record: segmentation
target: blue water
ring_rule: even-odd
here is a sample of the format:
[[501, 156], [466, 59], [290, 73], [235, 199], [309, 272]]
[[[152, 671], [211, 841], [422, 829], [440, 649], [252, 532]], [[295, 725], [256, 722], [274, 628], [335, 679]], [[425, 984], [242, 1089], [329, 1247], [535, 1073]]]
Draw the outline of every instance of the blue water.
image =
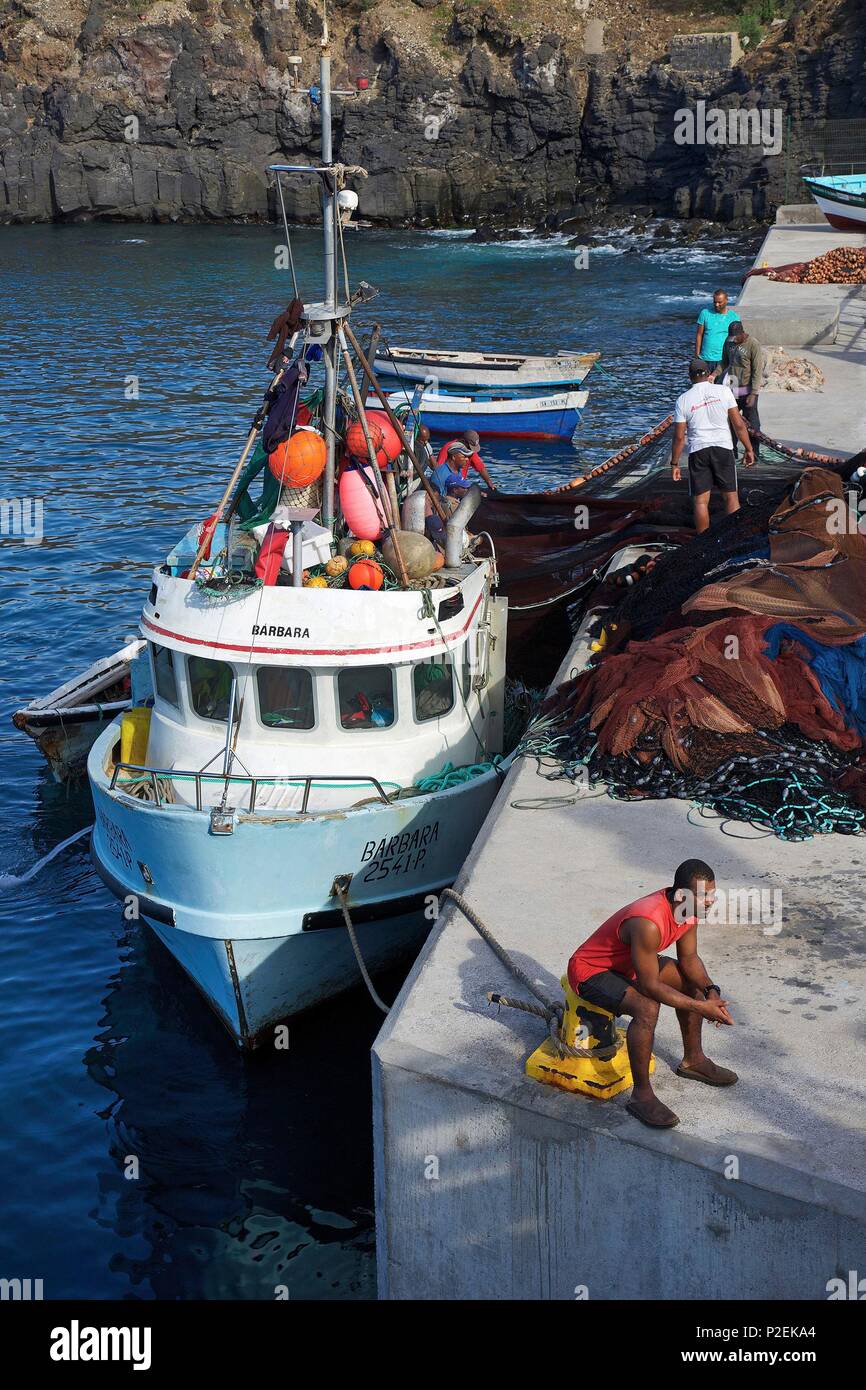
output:
[[[361, 991], [292, 1025], [289, 1051], [246, 1060], [237, 1054], [186, 978], [144, 927], [126, 921], [90, 870], [85, 840], [66, 851], [24, 888], [0, 891], [0, 1189], [0, 1276], [43, 1278], [45, 1297], [273, 1298], [275, 1285], [287, 1284], [292, 1298], [368, 1298], [374, 1295], [369, 1053], [381, 1017]], [[92, 818], [87, 789], [56, 786], [31, 741], [11, 728], [9, 713], [132, 637], [152, 565], [192, 523], [213, 511], [266, 383], [264, 333], [291, 296], [288, 274], [274, 270], [274, 229], [86, 226], [0, 229], [0, 279], [3, 307], [0, 401], [5, 497], [44, 499], [44, 541], [0, 540], [0, 757], [0, 874], [17, 874]], [[394, 344], [602, 351], [577, 446], [493, 444], [484, 451], [496, 481], [506, 488], [533, 489], [562, 483], [662, 417], [684, 382], [697, 313], [718, 283], [734, 295], [750, 260], [734, 240], [671, 249], [634, 236], [602, 239], [581, 271], [565, 243], [475, 244], [455, 235], [361, 232], [346, 235], [352, 277], [379, 285], [382, 296], [354, 318], [357, 332], [379, 319]], [[303, 297], [317, 299], [315, 234], [303, 232], [295, 245]], [[381, 989], [391, 999], [400, 981], [392, 977]]]

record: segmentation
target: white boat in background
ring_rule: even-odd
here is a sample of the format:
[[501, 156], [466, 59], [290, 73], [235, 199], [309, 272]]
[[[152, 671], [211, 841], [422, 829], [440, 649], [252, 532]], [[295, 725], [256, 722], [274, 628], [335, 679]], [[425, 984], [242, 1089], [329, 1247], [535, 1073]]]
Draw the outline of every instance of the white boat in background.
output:
[[806, 165], [801, 170], [801, 176], [818, 206], [831, 225], [838, 230], [866, 233], [866, 161], [860, 171], [856, 171], [853, 164], [841, 165], [832, 164]]
[[112, 655], [99, 659], [78, 675], [14, 713], [11, 719], [14, 725], [34, 740], [49, 763], [56, 780], [61, 781], [84, 769], [90, 747], [106, 724], [131, 708], [133, 697], [131, 686], [131, 667], [145, 646], [144, 639], [134, 639]]
[[539, 390], [545, 393], [580, 385], [600, 356], [597, 352], [570, 353], [562, 352], [549, 356], [493, 352], [444, 351], [391, 347], [378, 349], [375, 358], [376, 374], [383, 379], [397, 378], [408, 384], [423, 383], [434, 391], [453, 387], [471, 391], [490, 389], [505, 391]]

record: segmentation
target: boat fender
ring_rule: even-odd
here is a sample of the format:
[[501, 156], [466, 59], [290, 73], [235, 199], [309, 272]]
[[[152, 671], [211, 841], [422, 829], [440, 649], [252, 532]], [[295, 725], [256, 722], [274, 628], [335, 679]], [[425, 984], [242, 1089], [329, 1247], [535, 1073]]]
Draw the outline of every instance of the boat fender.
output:
[[379, 539], [385, 526], [385, 519], [381, 503], [372, 496], [364, 480], [363, 473], [375, 490], [376, 484], [373, 469], [369, 465], [362, 469], [356, 466], [346, 467], [339, 480], [339, 495], [341, 509], [346, 522], [353, 534], [360, 539], [375, 541]]

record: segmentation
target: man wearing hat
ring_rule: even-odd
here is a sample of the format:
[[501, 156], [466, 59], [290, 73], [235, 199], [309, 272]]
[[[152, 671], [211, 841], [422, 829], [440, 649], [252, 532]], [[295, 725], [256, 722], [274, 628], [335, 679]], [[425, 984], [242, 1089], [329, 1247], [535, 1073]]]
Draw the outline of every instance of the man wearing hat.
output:
[[452, 451], [456, 449], [455, 460], [459, 454], [459, 469], [462, 474], [463, 485], [468, 487], [468, 475], [470, 467], [476, 471], [490, 490], [495, 491], [495, 487], [479, 454], [480, 438], [476, 430], [466, 429], [460, 437], [447, 442], [440, 451], [437, 460], [437, 467], [443, 464], [452, 457]]
[[754, 454], [747, 429], [730, 388], [711, 380], [712, 365], [700, 358], [693, 358], [689, 366], [690, 388], [676, 400], [671, 465], [673, 482], [679, 482], [682, 476], [679, 461], [687, 439], [689, 484], [696, 532], [701, 533], [708, 529], [710, 494], [714, 488], [721, 492], [726, 515], [739, 509], [736, 462], [731, 437], [732, 433], [743, 445], [745, 466], [754, 465]]
[[439, 459], [431, 474], [431, 479], [442, 495], [456, 496], [461, 497], [470, 485], [467, 475], [470, 463], [470, 456], [464, 444], [452, 441], [439, 455]]
[[[728, 383], [737, 401], [739, 409], [749, 426], [756, 431], [761, 429], [758, 409], [758, 398], [761, 386], [764, 366], [764, 355], [762, 347], [753, 336], [748, 333], [740, 321], [730, 324], [722, 358], [722, 370], [732, 379]], [[759, 445], [755, 444], [755, 457], [759, 458]], [[734, 442], [734, 451], [736, 456], [736, 442]]]

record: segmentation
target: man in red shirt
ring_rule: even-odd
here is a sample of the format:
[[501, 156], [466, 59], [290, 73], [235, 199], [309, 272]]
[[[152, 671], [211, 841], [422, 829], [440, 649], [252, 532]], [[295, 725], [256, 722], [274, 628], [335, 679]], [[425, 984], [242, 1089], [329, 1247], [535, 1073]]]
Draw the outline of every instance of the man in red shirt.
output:
[[464, 457], [460, 470], [463, 478], [468, 480], [468, 474], [471, 467], [478, 472], [489, 489], [496, 491], [485, 465], [478, 452], [480, 445], [480, 437], [476, 431], [467, 428], [460, 437], [450, 440], [440, 449], [436, 464], [437, 468], [449, 459], [449, 453], [452, 449], [459, 448]]
[[[733, 1024], [728, 1006], [697, 953], [697, 926], [715, 899], [714, 871], [705, 862], [691, 858], [678, 866], [672, 887], [661, 889], [618, 910], [575, 951], [568, 963], [568, 981], [577, 994], [614, 1014], [632, 1016], [626, 1035], [633, 1082], [632, 1094], [626, 1108], [647, 1126], [664, 1128], [676, 1126], [679, 1117], [656, 1097], [648, 1076], [660, 1004], [675, 1008], [682, 1033], [684, 1054], [676, 1075], [714, 1086], [733, 1085], [738, 1079], [735, 1072], [718, 1066], [703, 1053], [701, 1034], [704, 1017], [713, 1021], [716, 1026]], [[677, 960], [661, 954], [676, 942]]]

